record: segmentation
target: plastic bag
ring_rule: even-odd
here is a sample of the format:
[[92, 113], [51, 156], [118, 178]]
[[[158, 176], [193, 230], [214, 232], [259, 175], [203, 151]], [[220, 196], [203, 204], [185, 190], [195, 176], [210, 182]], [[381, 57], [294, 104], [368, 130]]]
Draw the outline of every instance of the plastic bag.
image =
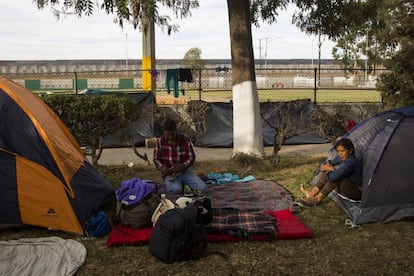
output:
[[165, 194], [162, 194], [161, 197], [160, 203], [159, 203], [152, 216], [151, 220], [154, 226], [158, 220], [159, 216], [164, 213], [168, 210], [172, 209], [176, 207], [174, 203], [170, 200], [168, 198], [167, 199]]

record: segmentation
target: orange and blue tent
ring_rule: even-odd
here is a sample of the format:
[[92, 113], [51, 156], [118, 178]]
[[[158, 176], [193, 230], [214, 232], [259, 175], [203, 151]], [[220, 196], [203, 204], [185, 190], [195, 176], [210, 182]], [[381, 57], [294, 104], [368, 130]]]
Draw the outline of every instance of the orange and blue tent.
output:
[[22, 86], [0, 75], [0, 228], [17, 225], [30, 225], [49, 228], [79, 234], [84, 234], [89, 218], [95, 214], [114, 193], [113, 187], [86, 159], [77, 141], [59, 118], [36, 94]]

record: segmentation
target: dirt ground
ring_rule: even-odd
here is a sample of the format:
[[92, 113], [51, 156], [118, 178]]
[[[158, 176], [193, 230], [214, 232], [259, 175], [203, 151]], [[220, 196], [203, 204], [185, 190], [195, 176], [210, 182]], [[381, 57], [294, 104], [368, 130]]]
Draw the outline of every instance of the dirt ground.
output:
[[[103, 152], [98, 162], [101, 165], [117, 165], [128, 164], [131, 162], [137, 164], [146, 162], [137, 156], [134, 152], [132, 148], [108, 148], [103, 150]], [[324, 157], [332, 146], [331, 142], [324, 144], [314, 144], [292, 145], [284, 145], [279, 153], [280, 156], [319, 156]], [[202, 161], [207, 160], [227, 160], [231, 159], [233, 152], [233, 148], [206, 148], [194, 147], [196, 156], [196, 160]], [[153, 148], [138, 147], [137, 150], [141, 155], [147, 154], [150, 163], [152, 163], [153, 155]], [[272, 151], [272, 147], [265, 147], [265, 155], [271, 155]]]

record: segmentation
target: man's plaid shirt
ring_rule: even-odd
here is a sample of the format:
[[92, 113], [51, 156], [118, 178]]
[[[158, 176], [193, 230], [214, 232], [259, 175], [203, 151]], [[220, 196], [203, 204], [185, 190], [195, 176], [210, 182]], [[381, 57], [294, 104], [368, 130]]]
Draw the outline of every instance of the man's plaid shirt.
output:
[[195, 160], [195, 156], [191, 141], [188, 137], [182, 134], [177, 133], [176, 141], [176, 145], [172, 146], [168, 143], [167, 139], [163, 136], [157, 139], [156, 144], [154, 150], [154, 163], [156, 167], [160, 170], [163, 168], [169, 168], [175, 164], [180, 163], [184, 164], [184, 168], [182, 172], [184, 172], [193, 164]]

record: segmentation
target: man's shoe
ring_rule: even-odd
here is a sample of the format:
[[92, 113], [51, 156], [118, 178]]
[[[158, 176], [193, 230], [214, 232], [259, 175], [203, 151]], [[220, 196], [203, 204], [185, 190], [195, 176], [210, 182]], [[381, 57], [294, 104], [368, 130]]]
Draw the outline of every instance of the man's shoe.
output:
[[194, 196], [194, 192], [193, 191], [188, 185], [184, 185], [183, 194], [183, 196], [188, 197]]

